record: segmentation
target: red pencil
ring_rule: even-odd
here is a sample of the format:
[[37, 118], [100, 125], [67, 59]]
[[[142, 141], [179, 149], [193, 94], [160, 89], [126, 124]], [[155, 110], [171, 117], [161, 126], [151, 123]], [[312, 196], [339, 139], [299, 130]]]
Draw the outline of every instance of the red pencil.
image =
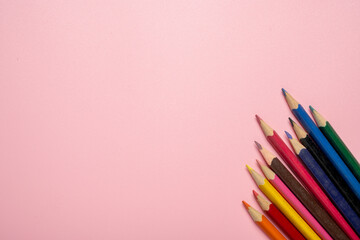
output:
[[279, 227], [291, 240], [305, 240], [305, 239], [301, 234], [291, 223], [279, 210], [276, 206], [257, 193], [254, 189], [253, 193], [262, 209]]
[[342, 229], [353, 239], [360, 240], [360, 239], [341, 214], [324, 192], [293, 152], [289, 148], [275, 131], [258, 116], [256, 114], [256, 117], [267, 139], [276, 151], [288, 165], [293, 172], [299, 179], [304, 185], [315, 197], [322, 205], [328, 212]]
[[253, 220], [264, 232], [271, 240], [287, 240], [270, 221], [262, 214], [253, 208], [247, 203], [244, 201], [242, 201], [248, 212]]

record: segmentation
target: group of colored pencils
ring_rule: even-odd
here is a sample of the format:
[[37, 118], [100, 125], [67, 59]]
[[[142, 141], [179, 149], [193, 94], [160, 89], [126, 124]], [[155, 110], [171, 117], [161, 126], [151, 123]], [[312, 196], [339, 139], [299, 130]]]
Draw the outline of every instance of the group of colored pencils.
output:
[[292, 127], [297, 138], [293, 137], [290, 133], [285, 132], [293, 151], [289, 148], [277, 133], [266, 122], [256, 115], [257, 120], [267, 140], [283, 161], [255, 140], [256, 145], [266, 164], [257, 161], [263, 173], [263, 176], [247, 165], [247, 169], [261, 191], [267, 199], [254, 190], [254, 195], [260, 207], [276, 226], [271, 223], [262, 213], [256, 210], [243, 200], [243, 202], [251, 217], [262, 230], [267, 234], [270, 239], [311, 239], [360, 240], [360, 165], [353, 155], [327, 120], [317, 112], [314, 108], [309, 106], [315, 122], [311, 118], [302, 106], [286, 91], [282, 89], [286, 101], [292, 112], [300, 124], [299, 126], [293, 119], [289, 118]]

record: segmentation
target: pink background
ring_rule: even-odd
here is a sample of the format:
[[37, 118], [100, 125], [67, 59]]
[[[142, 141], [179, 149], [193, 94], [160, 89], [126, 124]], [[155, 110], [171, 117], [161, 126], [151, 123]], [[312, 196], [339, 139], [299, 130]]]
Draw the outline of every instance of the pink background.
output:
[[10, 1], [0, 0], [0, 238], [5, 240], [122, 239], [126, 240], [243, 239], [261, 239], [266, 237], [250, 219], [240, 200], [246, 200], [259, 210], [251, 192], [256, 187], [245, 168], [246, 162], [257, 169], [255, 159], [260, 158], [252, 140], [258, 140], [268, 147], [254, 117], [256, 112], [283, 136], [283, 129], [291, 130], [287, 117], [291, 116], [280, 90], [283, 86], [305, 106], [311, 104], [330, 120], [355, 154], [360, 157], [359, 131], [350, 125], [360, 120], [360, 46], [360, 1], [219, 1]]

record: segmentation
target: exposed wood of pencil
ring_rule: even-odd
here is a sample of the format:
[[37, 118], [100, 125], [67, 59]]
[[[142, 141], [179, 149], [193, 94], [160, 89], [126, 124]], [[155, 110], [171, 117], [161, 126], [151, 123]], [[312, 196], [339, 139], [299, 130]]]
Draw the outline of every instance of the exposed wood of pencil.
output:
[[[338, 153], [331, 144], [306, 111], [288, 92], [283, 89], [284, 96], [292, 112], [304, 128], [314, 140], [330, 161], [352, 190], [360, 201], [360, 183], [353, 173], [345, 163]], [[352, 229], [348, 229], [350, 234], [351, 230]]]
[[304, 129], [303, 129], [290, 118], [289, 119], [294, 130], [294, 131], [302, 145], [304, 145], [318, 163], [320, 165], [327, 175], [342, 194], [357, 214], [360, 217], [360, 200], [356, 197], [343, 178], [339, 175], [334, 167], [311, 137], [306, 133]]
[[291, 223], [280, 211], [276, 206], [259, 194], [254, 190], [253, 189], [253, 193], [256, 198], [257, 201], [262, 209], [271, 219], [274, 223], [278, 225], [281, 230], [285, 233], [290, 240], [305, 240], [305, 239], [301, 234]]
[[288, 202], [299, 214], [315, 231], [323, 240], [332, 240], [332, 238], [326, 231], [300, 201], [291, 191], [270, 168], [263, 164], [259, 163], [260, 166], [262, 171], [266, 177], [270, 182]]
[[310, 153], [298, 140], [294, 138], [287, 132], [286, 133], [289, 140], [296, 154], [302, 161], [307, 167], [317, 181], [324, 191], [332, 201], [335, 206], [336, 206], [343, 216], [356, 232], [360, 236], [360, 219], [359, 217], [336, 187], [323, 170]]
[[[359, 182], [360, 180], [360, 164], [352, 153], [343, 141], [329, 122], [312, 107], [310, 105], [310, 108], [316, 122], [317, 122], [318, 126], [321, 131], [325, 136], [349, 168], [357, 179]], [[354, 123], [354, 128], [358, 128], [356, 123], [355, 125]]]
[[271, 168], [280, 178], [294, 194], [312, 214], [316, 219], [334, 239], [348, 240], [350, 239], [344, 232], [335, 222], [325, 209], [318, 203], [314, 196], [309, 193], [298, 181], [293, 175], [274, 154], [264, 147], [257, 142], [258, 149], [264, 159]]
[[289, 220], [303, 235], [306, 238], [314, 240], [319, 240], [321, 239], [314, 231], [304, 220], [293, 208], [281, 195], [266, 179], [250, 167], [246, 165], [252, 177], [260, 189], [279, 209]]
[[270, 239], [275, 240], [286, 240], [286, 239], [278, 230], [267, 218], [244, 201], [243, 202], [243, 203], [249, 213], [249, 214], [255, 223], [263, 230], [265, 234], [267, 234]]
[[288, 165], [291, 169], [305, 186], [316, 198], [334, 219], [336, 222], [344, 231], [350, 238], [356, 239], [360, 239], [355, 232], [348, 223], [326, 194], [313, 177], [295, 155], [289, 148], [276, 132], [277, 131], [273, 130], [273, 135], [266, 137], [269, 142], [274, 148], [277, 152]]

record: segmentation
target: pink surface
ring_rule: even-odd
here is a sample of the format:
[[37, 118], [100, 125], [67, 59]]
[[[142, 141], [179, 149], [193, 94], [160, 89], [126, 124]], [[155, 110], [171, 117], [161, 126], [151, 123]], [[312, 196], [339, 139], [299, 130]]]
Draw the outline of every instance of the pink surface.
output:
[[264, 235], [251, 220], [240, 201], [245, 200], [257, 207], [251, 191], [257, 187], [245, 169], [245, 162], [255, 167], [255, 158], [260, 158], [252, 140], [266, 142], [254, 118], [256, 112], [278, 130], [291, 129], [287, 117], [291, 115], [280, 90], [283, 86], [305, 106], [311, 104], [328, 118], [355, 155], [360, 156], [359, 130], [351, 128], [351, 123], [360, 121], [360, 47], [360, 1], [352, 1], [201, 1], [0, 1], [0, 240], [70, 240], [97, 239], [116, 240], [253, 239], [266, 239]]
[[310, 213], [296, 197], [289, 189], [281, 180], [279, 177], [275, 176], [274, 180], [269, 180], [271, 183], [281, 194], [287, 201], [287, 202], [293, 206], [293, 207], [301, 216], [313, 229], [319, 236], [320, 238], [325, 240], [325, 239], [329, 240], [333, 239], [331, 237], [326, 231]]

